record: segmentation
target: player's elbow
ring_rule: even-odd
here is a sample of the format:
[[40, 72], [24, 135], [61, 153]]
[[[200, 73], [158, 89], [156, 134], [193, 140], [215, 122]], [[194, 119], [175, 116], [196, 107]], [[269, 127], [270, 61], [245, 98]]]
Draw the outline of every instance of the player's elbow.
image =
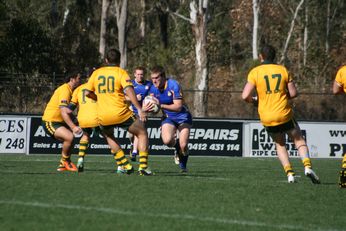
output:
[[182, 105], [176, 105], [178, 106], [174, 108], [175, 113], [176, 112], [180, 112], [182, 109], [183, 108]]
[[241, 98], [242, 98], [243, 101], [250, 103], [250, 97], [248, 95], [242, 94]]
[[341, 91], [339, 87], [333, 87], [332, 92], [334, 95], [337, 95], [341, 93]]
[[289, 97], [292, 99], [297, 97], [298, 96], [298, 92], [296, 91], [292, 91], [294, 92], [289, 92]]

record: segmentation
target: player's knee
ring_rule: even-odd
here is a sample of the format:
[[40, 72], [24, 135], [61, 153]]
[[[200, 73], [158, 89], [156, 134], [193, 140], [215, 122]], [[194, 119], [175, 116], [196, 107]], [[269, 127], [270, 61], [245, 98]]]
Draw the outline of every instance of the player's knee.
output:
[[175, 140], [167, 137], [162, 137], [162, 140], [164, 144], [170, 147], [173, 147], [175, 144]]
[[73, 133], [66, 133], [65, 137], [66, 135], [66, 141], [71, 142], [73, 141], [74, 137]]
[[188, 148], [188, 143], [186, 142], [180, 142], [180, 148], [183, 150], [187, 150]]

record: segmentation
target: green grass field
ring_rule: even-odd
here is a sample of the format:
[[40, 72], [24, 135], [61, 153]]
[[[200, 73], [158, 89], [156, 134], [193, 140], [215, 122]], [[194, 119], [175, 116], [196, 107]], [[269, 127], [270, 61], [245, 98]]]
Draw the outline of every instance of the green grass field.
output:
[[150, 160], [151, 169], [157, 174], [150, 177], [134, 175], [116, 175], [112, 156], [86, 156], [86, 171], [80, 174], [67, 172], [59, 173], [55, 171], [59, 159], [58, 155], [0, 155], [0, 230], [42, 230], [46, 231], [65, 230], [137, 230], [185, 230], [261, 230], [265, 231], [278, 230], [346, 230], [345, 196], [346, 190], [340, 189], [337, 184], [339, 167], [342, 160], [320, 159], [312, 159], [314, 168], [323, 182], [319, 185], [314, 185], [303, 174], [303, 167], [298, 159], [293, 159], [293, 166], [298, 176], [298, 183], [289, 184], [277, 159], [250, 158], [190, 157], [188, 175], [181, 175], [172, 158], [165, 156], [152, 156]]

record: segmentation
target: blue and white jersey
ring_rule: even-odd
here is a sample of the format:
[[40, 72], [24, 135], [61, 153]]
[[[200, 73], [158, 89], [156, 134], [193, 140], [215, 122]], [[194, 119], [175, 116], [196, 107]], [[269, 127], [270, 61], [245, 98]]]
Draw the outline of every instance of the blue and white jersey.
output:
[[[144, 99], [146, 95], [147, 96], [152, 85], [152, 82], [147, 80], [144, 81], [144, 83], [139, 83], [134, 80], [132, 80], [132, 85], [133, 83], [135, 93], [136, 95], [140, 94], [141, 96], [141, 101], [140, 99], [139, 103], [141, 106]], [[138, 115], [138, 111], [136, 107], [133, 105], [131, 105], [131, 107], [133, 111], [136, 115]]]
[[[171, 79], [167, 78], [166, 84], [163, 90], [161, 91], [153, 85], [152, 85], [150, 89], [149, 94], [155, 97], [159, 100], [160, 104], [173, 104], [173, 100], [179, 99], [183, 100], [183, 97], [180, 85], [179, 84], [176, 80]], [[166, 109], [162, 109], [164, 115], [171, 120], [177, 122], [178, 124], [182, 124], [179, 121], [183, 118], [189, 118], [190, 121], [191, 115], [186, 105], [183, 105], [180, 112], [176, 112], [167, 110]]]

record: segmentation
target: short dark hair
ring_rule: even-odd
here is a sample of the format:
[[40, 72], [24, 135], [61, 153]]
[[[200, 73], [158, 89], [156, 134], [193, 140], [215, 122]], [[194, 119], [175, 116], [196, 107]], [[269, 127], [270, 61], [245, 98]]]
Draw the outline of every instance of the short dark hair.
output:
[[273, 46], [266, 44], [268, 45], [264, 45], [261, 50], [261, 54], [263, 59], [269, 61], [273, 62], [275, 58], [276, 54], [275, 48]]
[[115, 64], [119, 64], [120, 62], [120, 58], [121, 56], [119, 51], [115, 49], [112, 49], [108, 50], [108, 51], [106, 55], [106, 59], [107, 59], [109, 63]]
[[83, 73], [82, 75], [83, 72], [77, 69], [72, 69], [65, 72], [64, 82], [67, 83], [69, 82], [71, 78], [75, 78], [79, 75], [81, 77], [83, 77]]
[[151, 73], [157, 73], [161, 75], [162, 77], [166, 77], [165, 71], [163, 67], [158, 65], [155, 66], [151, 68]]
[[134, 71], [139, 70], [143, 71], [143, 73], [146, 73], [146, 69], [142, 66], [137, 66], [134, 70]]

